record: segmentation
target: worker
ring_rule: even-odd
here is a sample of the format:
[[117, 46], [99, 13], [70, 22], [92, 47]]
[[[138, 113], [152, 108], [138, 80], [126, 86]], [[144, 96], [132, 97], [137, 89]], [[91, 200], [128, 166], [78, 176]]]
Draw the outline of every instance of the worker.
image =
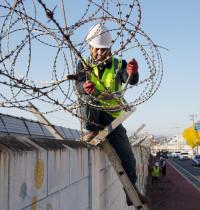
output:
[[[130, 78], [128, 83], [132, 85], [136, 85], [139, 79], [137, 60], [133, 59], [128, 63], [124, 60], [119, 59], [111, 55], [112, 37], [110, 32], [103, 23], [98, 23], [89, 30], [86, 40], [89, 46], [90, 57], [84, 61], [79, 61], [77, 68], [77, 74], [79, 76], [76, 82], [76, 86], [77, 90], [80, 95], [83, 102], [89, 102], [95, 105], [105, 106], [110, 105], [111, 107], [119, 105], [119, 99], [112, 98], [112, 93], [116, 92], [120, 94], [122, 90], [122, 83], [126, 83], [129, 76]], [[83, 103], [81, 106], [81, 111], [83, 118], [84, 127], [87, 131], [83, 139], [85, 141], [89, 141], [97, 135], [99, 131], [112, 122], [116, 118], [122, 114], [123, 110], [109, 111], [104, 111], [95, 107], [91, 106], [87, 103]], [[121, 124], [106, 137], [115, 150], [119, 157], [124, 168], [134, 187], [135, 187], [136, 179], [135, 159], [126, 133], [126, 129]], [[127, 200], [128, 205], [132, 205], [131, 201]], [[91, 67], [88, 70], [85, 63]], [[100, 101], [96, 99], [100, 97]]]
[[160, 157], [160, 162], [159, 162], [161, 170], [162, 176], [163, 177], [167, 176], [166, 175], [166, 162], [163, 157]]
[[160, 175], [160, 170], [159, 163], [157, 160], [151, 169], [152, 184], [153, 191], [158, 191], [158, 179]]

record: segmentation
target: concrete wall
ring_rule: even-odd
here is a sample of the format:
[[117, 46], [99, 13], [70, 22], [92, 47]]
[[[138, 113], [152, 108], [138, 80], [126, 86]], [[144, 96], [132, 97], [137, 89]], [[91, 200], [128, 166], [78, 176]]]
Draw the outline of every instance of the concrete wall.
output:
[[147, 178], [148, 174], [148, 166], [150, 153], [150, 149], [149, 147], [145, 147], [140, 145], [136, 145], [132, 147], [134, 155], [135, 155], [136, 161], [137, 180], [137, 185], [140, 190], [141, 193], [144, 194], [146, 193]]
[[[88, 147], [83, 143], [75, 141], [58, 141], [51, 139], [37, 139], [25, 137], [7, 136], [0, 136], [0, 210], [131, 210], [134, 208], [126, 206], [125, 197], [121, 184], [116, 175], [108, 160], [100, 149], [95, 147]], [[138, 183], [144, 185], [140, 178]], [[143, 171], [143, 168], [139, 170], [142, 175]]]

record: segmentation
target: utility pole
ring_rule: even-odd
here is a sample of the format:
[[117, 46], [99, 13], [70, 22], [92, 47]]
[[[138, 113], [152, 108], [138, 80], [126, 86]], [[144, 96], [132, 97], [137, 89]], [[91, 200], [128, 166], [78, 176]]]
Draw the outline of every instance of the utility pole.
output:
[[180, 133], [178, 125], [176, 128], [177, 130], [177, 151], [180, 151]]

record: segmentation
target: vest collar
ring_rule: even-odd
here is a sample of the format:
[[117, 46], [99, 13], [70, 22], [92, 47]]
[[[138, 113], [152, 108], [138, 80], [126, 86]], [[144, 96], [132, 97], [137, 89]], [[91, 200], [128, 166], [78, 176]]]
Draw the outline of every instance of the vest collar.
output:
[[92, 65], [97, 65], [98, 67], [98, 69], [102, 70], [100, 69], [105, 69], [107, 66], [107, 68], [111, 68], [112, 64], [112, 57], [108, 60], [105, 62], [99, 64], [95, 61], [92, 59], [92, 57], [89, 58], [89, 63], [94, 64]]

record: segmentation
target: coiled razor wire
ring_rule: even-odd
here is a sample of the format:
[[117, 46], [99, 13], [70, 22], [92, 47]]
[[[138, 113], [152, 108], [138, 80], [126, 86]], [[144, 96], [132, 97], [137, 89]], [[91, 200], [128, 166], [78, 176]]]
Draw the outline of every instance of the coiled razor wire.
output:
[[[141, 27], [141, 9], [139, 0], [84, 0], [76, 1], [76, 5], [68, 5], [62, 0], [49, 1], [35, 0], [2, 0], [0, 4], [0, 83], [1, 90], [0, 95], [0, 107], [17, 108], [24, 110], [28, 110], [28, 101], [40, 101], [41, 107], [48, 103], [52, 108], [41, 113], [46, 114], [60, 110], [64, 110], [77, 117], [82, 118], [77, 111], [81, 106], [79, 103], [81, 99], [77, 92], [73, 81], [68, 79], [68, 75], [76, 74], [76, 67], [79, 60], [83, 61], [85, 68], [84, 72], [91, 70], [91, 66], [83, 59], [89, 56], [88, 47], [86, 40], [86, 35], [90, 27], [100, 22], [106, 25], [113, 37], [112, 54], [108, 59], [112, 56], [117, 56], [124, 59], [128, 57], [130, 59], [135, 57], [139, 64], [140, 80], [138, 84], [134, 86], [134, 92], [131, 87], [126, 85], [121, 94], [129, 92], [130, 96], [126, 104], [119, 102], [116, 106], [111, 106], [105, 102], [102, 106], [90, 102], [82, 101], [82, 103], [87, 103], [97, 109], [108, 111], [115, 111], [121, 109], [125, 109], [127, 105], [130, 107], [138, 105], [148, 100], [157, 90], [161, 84], [163, 73], [163, 65], [159, 47], [148, 36]], [[117, 92], [113, 93], [109, 93], [111, 98], [116, 98]], [[99, 99], [92, 96], [95, 101]]]

